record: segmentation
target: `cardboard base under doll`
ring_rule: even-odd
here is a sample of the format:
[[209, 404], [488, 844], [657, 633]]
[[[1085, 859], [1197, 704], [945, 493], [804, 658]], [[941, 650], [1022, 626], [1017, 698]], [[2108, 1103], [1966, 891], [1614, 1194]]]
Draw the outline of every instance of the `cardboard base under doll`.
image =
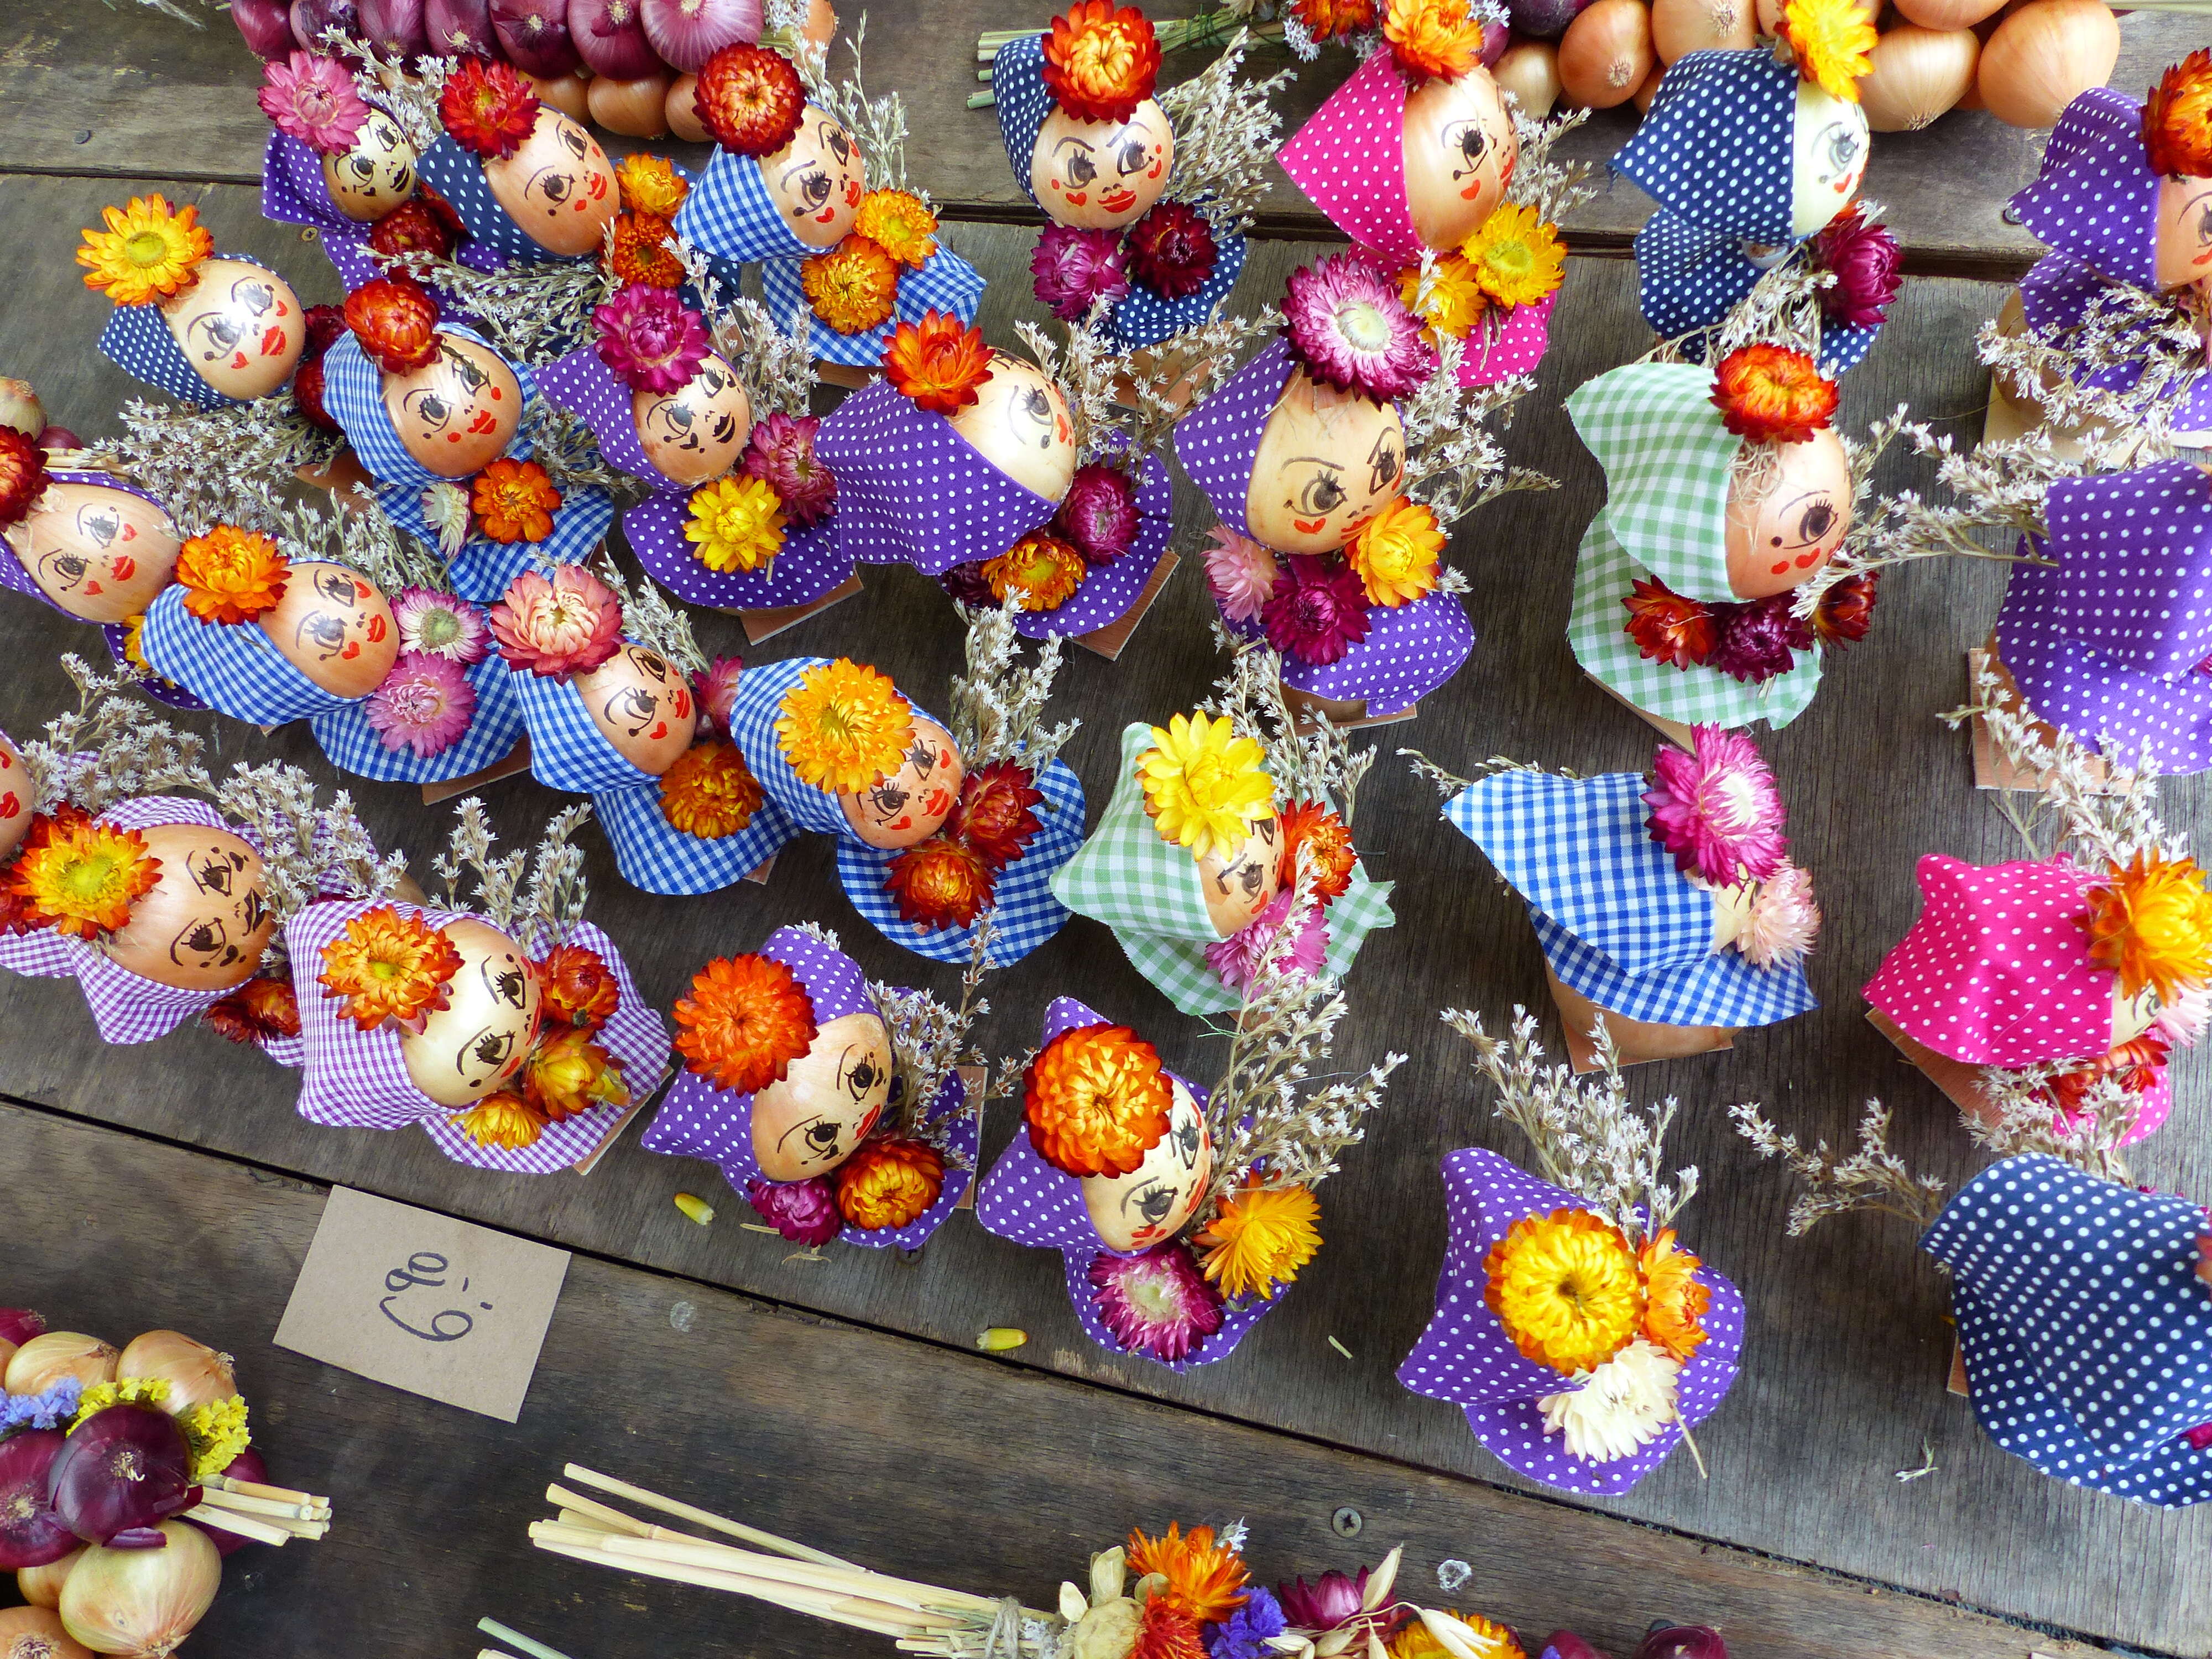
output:
[[[2038, 793], [2046, 787], [2048, 774], [2033, 774], [2014, 768], [1996, 747], [1982, 717], [1977, 715], [1970, 721], [1971, 744], [1977, 788]], [[1994, 655], [1995, 635], [1984, 647], [1966, 653], [1968, 702], [1978, 702], [1982, 694], [1980, 678], [1984, 670], [1995, 674], [1999, 683], [1996, 696], [2003, 707], [2021, 702], [2018, 686], [2005, 665]], [[2038, 721], [2034, 731], [2039, 739], [2049, 744], [2058, 737], [2057, 729], [2046, 722]], [[2090, 757], [2087, 769], [2100, 785], [2106, 782], [2106, 769], [2102, 757]]]
[[[2002, 1113], [1986, 1092], [1984, 1082], [1986, 1069], [1941, 1054], [1899, 1027], [1881, 1009], [1869, 1006], [1867, 1020], [1965, 1115], [1994, 1129], [2001, 1122]], [[2124, 1146], [2136, 1144], [2159, 1130], [2170, 1115], [2173, 1099], [2166, 1066], [2156, 1065], [2152, 1086], [2139, 1092], [2134, 1119], [2119, 1144]]]

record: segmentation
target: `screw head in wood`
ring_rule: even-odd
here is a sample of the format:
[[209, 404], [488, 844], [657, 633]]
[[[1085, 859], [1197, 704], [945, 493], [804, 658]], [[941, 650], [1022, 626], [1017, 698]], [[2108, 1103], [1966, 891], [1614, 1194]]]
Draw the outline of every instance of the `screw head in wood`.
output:
[[1340, 1538], [1351, 1539], [1358, 1537], [1363, 1527], [1363, 1518], [1359, 1511], [1351, 1506], [1340, 1506], [1334, 1511], [1330, 1522], [1332, 1528]]

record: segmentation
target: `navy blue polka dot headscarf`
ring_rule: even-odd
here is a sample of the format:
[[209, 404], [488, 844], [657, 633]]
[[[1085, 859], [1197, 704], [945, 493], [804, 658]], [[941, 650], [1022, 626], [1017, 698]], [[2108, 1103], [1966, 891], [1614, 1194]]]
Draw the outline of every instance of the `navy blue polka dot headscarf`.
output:
[[1687, 54], [1668, 69], [1648, 113], [1612, 165], [1672, 212], [1690, 223], [1771, 245], [1793, 241], [1793, 143], [1799, 73], [1764, 50], [1705, 50]]

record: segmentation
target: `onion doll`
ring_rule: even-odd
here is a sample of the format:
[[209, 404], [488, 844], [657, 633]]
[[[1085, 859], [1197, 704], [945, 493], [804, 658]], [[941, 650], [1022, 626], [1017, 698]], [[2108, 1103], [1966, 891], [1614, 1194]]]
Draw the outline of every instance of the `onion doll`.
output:
[[1533, 1018], [1517, 1006], [1508, 1039], [1492, 1038], [1474, 1012], [1447, 1010], [1443, 1018], [1476, 1048], [1476, 1067], [1500, 1096], [1495, 1113], [1523, 1131], [1536, 1152], [1542, 1178], [1484, 1146], [1450, 1152], [1442, 1164], [1449, 1230], [1433, 1318], [1396, 1375], [1408, 1390], [1460, 1405], [1480, 1443], [1516, 1473], [1560, 1490], [1607, 1497], [1632, 1490], [1719, 1406], [1738, 1374], [1747, 1313], [1737, 1287], [1679, 1243], [1672, 1223], [1698, 1188], [1693, 1168], [1662, 1180], [1663, 1140], [1674, 1104], [1641, 1112], [1628, 1098], [1608, 1032], [1598, 1036], [1603, 1075], [1586, 1082], [1543, 1061]]
[[1876, 37], [1870, 20], [1849, 0], [1790, 0], [1782, 9], [1781, 40], [1768, 48], [1698, 51], [1668, 67], [1649, 112], [1612, 164], [1659, 203], [1635, 240], [1642, 311], [1662, 338], [1696, 333], [1718, 325], [1771, 268], [1785, 264], [1832, 275], [1834, 283], [1818, 290], [1817, 356], [1822, 374], [1833, 378], [1858, 363], [1872, 343], [1899, 283], [1895, 240], [1855, 198], [1870, 153], [1870, 134], [1856, 88]]
[[534, 560], [572, 563], [599, 544], [612, 518], [612, 503], [603, 489], [569, 477], [565, 484], [535, 458], [538, 392], [528, 368], [507, 360], [471, 330], [440, 321], [438, 304], [421, 284], [402, 275], [378, 278], [349, 295], [344, 308], [346, 329], [321, 358], [324, 404], [369, 472], [380, 482], [379, 500], [397, 526], [438, 549], [447, 562], [450, 586], [463, 598], [489, 602]]
[[298, 1112], [311, 1121], [336, 1127], [394, 1129], [417, 1123], [447, 1158], [482, 1169], [537, 1175], [584, 1164], [607, 1144], [665, 1074], [670, 1042], [660, 1017], [641, 999], [612, 939], [581, 917], [588, 893], [571, 835], [589, 809], [573, 805], [554, 817], [532, 860], [518, 852], [495, 861], [480, 802], [462, 802], [447, 854], [432, 864], [445, 886], [432, 902], [410, 902], [383, 890], [307, 904], [283, 926], [299, 1005], [304, 1062]]
[[1022, 1074], [1024, 1127], [979, 1185], [976, 1218], [988, 1231], [1022, 1244], [1061, 1251], [1068, 1298], [1086, 1335], [1109, 1352], [1128, 1352], [1178, 1371], [1225, 1358], [1320, 1249], [1319, 1208], [1312, 1191], [1342, 1148], [1362, 1138], [1361, 1120], [1381, 1099], [1400, 1057], [1393, 1054], [1355, 1080], [1311, 1091], [1295, 1079], [1322, 1073], [1344, 1001], [1332, 976], [1290, 965], [1292, 941], [1305, 919], [1293, 916], [1279, 931], [1242, 1000], [1224, 1077], [1210, 1093], [1167, 1069], [1153, 1045], [1070, 996], [1056, 998], [1047, 1010], [1040, 1048]]
[[461, 224], [471, 258], [494, 269], [597, 256], [620, 208], [614, 166], [585, 126], [540, 99], [520, 72], [505, 64], [465, 55], [451, 64], [438, 90], [439, 135], [422, 150], [417, 165], [421, 183], [434, 191]]
[[457, 233], [420, 189], [419, 152], [398, 115], [362, 98], [346, 64], [334, 58], [295, 51], [286, 60], [264, 63], [258, 104], [273, 127], [263, 152], [262, 212], [270, 221], [312, 228], [348, 292], [383, 273], [376, 254], [394, 255], [428, 236], [441, 251], [450, 251]]
[[708, 1159], [786, 1239], [813, 1248], [835, 1239], [871, 1248], [918, 1249], [959, 1205], [972, 1180], [981, 1121], [957, 1065], [973, 1017], [987, 1010], [972, 994], [984, 963], [973, 962], [962, 1010], [956, 1013], [924, 993], [872, 983], [827, 931], [808, 924], [776, 929], [755, 952], [708, 962], [673, 1011], [683, 1068], [641, 1139], [646, 1151]]
[[1245, 232], [1265, 188], [1264, 167], [1279, 119], [1268, 100], [1288, 75], [1255, 83], [1235, 79], [1244, 47], [1234, 44], [1213, 66], [1158, 99], [1154, 96], [1162, 54], [1152, 24], [1138, 9], [1106, 0], [1077, 0], [1043, 32], [1006, 41], [993, 57], [989, 80], [1006, 155], [1017, 183], [1048, 220], [1030, 261], [1036, 296], [1065, 323], [1085, 324], [1103, 301], [1098, 325], [1117, 349], [1152, 347], [1206, 320], [1230, 294], [1247, 258]]
[[[1549, 161], [1552, 142], [1585, 118], [1576, 115], [1539, 124], [1516, 116], [1480, 59], [1483, 23], [1471, 15], [1455, 27], [1416, 27], [1410, 6], [1395, 9], [1381, 43], [1280, 150], [1283, 169], [1377, 269], [1399, 281], [1404, 298], [1431, 326], [1463, 342], [1458, 380], [1469, 387], [1534, 370], [1547, 344], [1549, 319], [1565, 265], [1556, 222], [1591, 191], [1582, 182], [1589, 167]], [[1425, 254], [1433, 256], [1426, 301], [1419, 298]]]
[[0, 428], [0, 586], [41, 600], [65, 616], [102, 627], [119, 660], [128, 627], [171, 581], [182, 541], [173, 520], [150, 492], [106, 471], [86, 469], [51, 470], [46, 452], [10, 428]]
[[1311, 904], [1292, 949], [1299, 969], [1344, 975], [1370, 931], [1392, 925], [1391, 884], [1371, 882], [1356, 852], [1349, 823], [1354, 792], [1370, 757], [1353, 755], [1331, 733], [1300, 739], [1277, 679], [1277, 659], [1263, 647], [1244, 646], [1218, 690], [1220, 714], [1175, 714], [1164, 728], [1138, 720], [1124, 728], [1115, 789], [1097, 828], [1054, 881], [1054, 892], [1069, 908], [1108, 926], [1133, 966], [1184, 1013], [1206, 1016], [1237, 1009], [1297, 900], [1301, 862], [1307, 866]]
[[894, 326], [936, 311], [972, 321], [985, 284], [979, 273], [937, 240], [938, 222], [925, 191], [908, 181], [901, 143], [905, 120], [896, 94], [871, 103], [854, 80], [832, 83], [822, 47], [802, 40], [793, 42], [796, 61], [765, 46], [739, 43], [721, 47], [699, 70], [695, 99], [698, 116], [717, 148], [675, 217], [677, 234], [707, 254], [725, 293], [738, 293], [739, 267], [757, 261], [766, 307], [779, 322], [805, 313], [810, 348], [818, 359], [850, 368], [872, 368], [879, 360]]
[[1694, 727], [1689, 750], [1662, 745], [1650, 780], [1638, 772], [1577, 779], [1503, 762], [1472, 782], [1431, 769], [1447, 798], [1444, 817], [1477, 845], [1528, 909], [1577, 1070], [1595, 1066], [1594, 1034], [1601, 1022], [1627, 1060], [1673, 1058], [1726, 1046], [1735, 1029], [1777, 1023], [1817, 1006], [1802, 967], [1821, 921], [1808, 874], [1788, 860], [1784, 808], [1772, 775], [1747, 737], [1708, 726]]

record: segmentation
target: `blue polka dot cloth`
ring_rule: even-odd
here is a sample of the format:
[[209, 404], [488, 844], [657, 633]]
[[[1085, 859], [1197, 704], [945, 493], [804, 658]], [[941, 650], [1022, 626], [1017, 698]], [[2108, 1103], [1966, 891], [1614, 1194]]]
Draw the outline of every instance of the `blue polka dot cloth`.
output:
[[272, 130], [264, 152], [261, 206], [264, 219], [313, 228], [348, 293], [382, 273], [368, 245], [373, 224], [354, 220], [338, 208], [330, 193], [319, 155], [297, 138]]
[[[356, 337], [348, 331], [334, 342], [324, 356], [325, 408], [343, 430], [356, 456], [371, 474], [387, 483], [407, 486], [413, 492], [447, 480], [422, 465], [408, 452], [382, 401], [383, 372], [367, 356]], [[503, 458], [521, 460], [529, 457], [533, 445], [526, 434], [528, 416], [538, 395], [534, 380], [526, 365], [503, 359], [519, 383], [523, 400], [522, 421]], [[487, 346], [490, 343], [472, 330], [444, 321], [438, 331]]]
[[1640, 774], [1609, 774], [1581, 781], [1518, 770], [1478, 780], [1445, 805], [1444, 817], [1480, 847], [1498, 872], [1526, 902], [1547, 961], [1562, 981], [1603, 1007], [1635, 1019], [1667, 1024], [1751, 1027], [1775, 1023], [1817, 1006], [1801, 964], [1760, 969], [1734, 948], [1714, 951], [1714, 897], [1677, 871], [1671, 856], [1645, 828], [1644, 779]]
[[787, 319], [806, 314], [809, 345], [816, 357], [851, 367], [874, 367], [879, 363], [898, 323], [917, 324], [932, 310], [958, 318], [963, 324], [974, 322], [985, 286], [983, 276], [951, 250], [940, 245], [919, 270], [900, 268], [892, 315], [874, 327], [853, 335], [840, 333], [811, 313], [803, 288], [801, 262], [773, 260], [762, 264], [761, 275], [764, 302], [772, 317]]
[[[1747, 253], [1742, 238], [1694, 225], [1662, 207], [1654, 211], [1634, 239], [1640, 307], [1646, 320], [1661, 337], [1672, 337], [1717, 326], [1750, 291], [1767, 267]], [[1863, 360], [1881, 327], [1826, 325], [1821, 331], [1816, 362], [1824, 376], [1835, 379]], [[1704, 361], [1704, 342], [1698, 341], [1684, 354], [1692, 361]]]
[[1015, 612], [1016, 631], [1029, 638], [1076, 637], [1109, 625], [1124, 617], [1139, 599], [1172, 534], [1173, 485], [1164, 458], [1157, 454], [1148, 457], [1135, 497], [1139, 525], [1132, 547], [1107, 564], [1091, 564], [1074, 592], [1057, 608], [1048, 611]]
[[1211, 275], [1195, 291], [1177, 300], [1168, 300], [1140, 281], [1133, 282], [1128, 293], [1109, 311], [1106, 319], [1108, 337], [1121, 349], [1156, 345], [1180, 332], [1203, 325], [1227, 297], [1243, 271], [1249, 249], [1243, 234], [1215, 227], [1216, 262]]
[[368, 720], [368, 708], [375, 695], [311, 716], [310, 726], [326, 757], [342, 771], [374, 780], [422, 784], [467, 777], [506, 758], [527, 731], [524, 711], [507, 669], [495, 650], [461, 671], [477, 698], [469, 726], [452, 744], [436, 754], [420, 757], [409, 746], [389, 747]]
[[593, 720], [581, 691], [569, 678], [545, 676], [509, 665], [507, 672], [514, 693], [526, 714], [531, 738], [532, 776], [546, 787], [566, 792], [591, 793], [657, 785], [657, 779], [625, 757]]
[[2212, 1290], [2196, 1276], [2199, 1237], [2209, 1227], [2205, 1210], [2176, 1195], [2144, 1193], [2100, 1180], [2048, 1154], [2012, 1157], [1984, 1171], [1959, 1192], [1921, 1241], [1922, 1248], [1952, 1270], [1959, 1337], [1977, 1419], [1998, 1445], [2053, 1478], [2159, 1507], [2179, 1508], [2212, 1498], [2212, 1447], [2193, 1448], [2183, 1436], [2212, 1420]]
[[990, 84], [1009, 167], [1018, 185], [1035, 204], [1038, 200], [1030, 186], [1031, 161], [1041, 129], [1055, 107], [1055, 101], [1044, 80], [1043, 34], [1024, 36], [1002, 46], [992, 62]]
[[962, 437], [945, 417], [921, 410], [886, 380], [878, 380], [848, 396], [819, 428], [815, 452], [836, 479], [838, 509], [835, 520], [845, 555], [861, 562], [910, 563], [927, 575], [938, 576], [956, 564], [994, 556], [1051, 518], [1058, 505], [1010, 477]]
[[2009, 198], [2021, 223], [2045, 244], [2085, 260], [2107, 278], [2155, 292], [2155, 232], [2160, 179], [2149, 170], [2141, 136], [2142, 107], [2139, 101], [2112, 88], [2099, 87], [2081, 93], [2067, 106], [2051, 138], [2037, 179]]
[[1279, 336], [1227, 380], [1218, 391], [1176, 423], [1176, 454], [1188, 475], [1206, 495], [1221, 521], [1240, 535], [1252, 536], [1245, 510], [1262, 429], [1296, 367], [1287, 341]]
[[479, 255], [489, 253], [496, 258], [495, 268], [561, 262], [591, 256], [564, 256], [550, 250], [531, 237], [499, 203], [485, 177], [483, 160], [443, 133], [419, 157], [418, 170], [422, 181], [442, 196], [462, 222], [470, 244]]
[[765, 801], [744, 827], [725, 836], [705, 838], [678, 830], [664, 813], [658, 779], [641, 786], [599, 791], [592, 796], [595, 811], [614, 851], [620, 872], [629, 884], [641, 890], [672, 896], [690, 896], [721, 890], [744, 879], [775, 854], [795, 832], [780, 810]]
[[1769, 245], [1793, 242], [1793, 140], [1799, 76], [1795, 68], [1778, 63], [1769, 51], [1704, 50], [1685, 55], [1666, 70], [1651, 106], [1611, 165], [1683, 220]]
[[164, 678], [185, 687], [222, 714], [258, 724], [276, 725], [325, 713], [350, 702], [320, 688], [284, 655], [258, 621], [230, 624], [202, 621], [185, 608], [183, 586], [173, 584], [156, 597], [146, 613], [140, 648], [150, 665]]
[[[458, 596], [487, 605], [502, 597], [509, 583], [525, 570], [584, 562], [603, 544], [614, 517], [612, 497], [595, 487], [569, 489], [552, 516], [552, 531], [544, 541], [503, 543], [474, 534], [445, 562], [447, 582]], [[387, 515], [400, 528], [435, 550], [439, 546], [439, 533], [428, 519], [422, 491], [410, 486], [390, 485], [377, 493]]]
[[1710, 1297], [1703, 1323], [1705, 1334], [1677, 1377], [1676, 1418], [1645, 1444], [1620, 1458], [1595, 1462], [1570, 1454], [1561, 1434], [1547, 1431], [1538, 1402], [1571, 1387], [1564, 1374], [1522, 1357], [1486, 1301], [1487, 1255], [1516, 1223], [1529, 1217], [1588, 1207], [1574, 1194], [1535, 1178], [1493, 1151], [1473, 1147], [1449, 1152], [1442, 1163], [1449, 1233], [1432, 1319], [1396, 1376], [1409, 1391], [1461, 1405], [1478, 1440], [1510, 1469], [1557, 1489], [1604, 1497], [1628, 1492], [1675, 1450], [1685, 1433], [1716, 1411], [1736, 1378], [1745, 1332], [1746, 1311], [1737, 1287], [1708, 1264], [1695, 1275]]
[[[151, 303], [115, 307], [104, 324], [97, 343], [101, 354], [144, 383], [204, 410], [237, 406], [245, 401], [219, 392], [203, 378], [177, 340], [158, 305]], [[259, 265], [240, 254], [224, 252], [214, 257]]]

